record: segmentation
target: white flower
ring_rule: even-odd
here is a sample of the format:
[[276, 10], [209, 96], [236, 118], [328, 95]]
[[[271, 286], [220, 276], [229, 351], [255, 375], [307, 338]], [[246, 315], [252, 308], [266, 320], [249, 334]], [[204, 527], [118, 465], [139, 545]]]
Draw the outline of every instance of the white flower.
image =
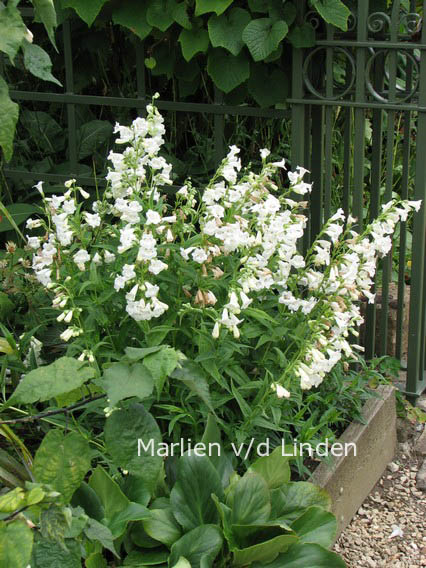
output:
[[35, 219], [28, 218], [26, 222], [26, 227], [31, 230], [37, 228], [41, 226], [42, 224], [41, 220], [37, 219], [33, 220]]
[[265, 160], [270, 154], [271, 153], [269, 149], [264, 148], [260, 150], [260, 155], [262, 160]]
[[271, 385], [272, 391], [273, 389], [276, 393], [278, 398], [290, 398], [290, 392], [281, 385], [277, 383], [272, 383]]
[[70, 327], [60, 334], [60, 338], [65, 342], [69, 341], [74, 335], [74, 331], [72, 327]]
[[105, 263], [109, 264], [113, 262], [114, 262], [115, 258], [116, 258], [115, 255], [107, 250], [104, 250], [104, 257]]
[[204, 263], [207, 260], [208, 256], [205, 250], [201, 248], [195, 248], [195, 249], [192, 253], [192, 257], [194, 261], [200, 264]]
[[124, 252], [132, 247], [136, 240], [135, 229], [130, 226], [131, 225], [127, 225], [120, 230], [120, 244], [117, 249], [120, 254]]
[[187, 198], [189, 194], [188, 189], [186, 185], [184, 185], [181, 189], [177, 191], [177, 195], [180, 195], [186, 198]]
[[146, 261], [154, 259], [157, 255], [156, 246], [156, 241], [154, 237], [153, 237], [151, 233], [144, 233], [142, 237], [139, 242], [139, 248], [137, 257], [137, 261]]
[[28, 246], [34, 249], [38, 249], [40, 246], [40, 238], [36, 237], [28, 237], [27, 235], [27, 242]]
[[88, 199], [90, 196], [90, 194], [81, 188], [78, 188], [78, 190], [81, 195], [84, 199]]
[[90, 261], [90, 256], [86, 250], [82, 249], [80, 249], [75, 255], [74, 253], [73, 259], [75, 263], [81, 271], [85, 270], [85, 263], [89, 261]]
[[146, 224], [150, 224], [157, 225], [161, 223], [162, 219], [158, 212], [152, 210], [148, 210], [146, 214]]
[[93, 228], [99, 227], [101, 223], [101, 219], [99, 215], [100, 214], [94, 213], [96, 214], [92, 214], [85, 212], [85, 217], [87, 224]]
[[151, 260], [148, 270], [149, 270], [152, 274], [157, 275], [162, 271], [168, 268], [167, 264], [157, 259], [156, 259]]
[[42, 180], [41, 182], [40, 180], [38, 183], [33, 186], [44, 198], [43, 184]]
[[219, 337], [220, 333], [220, 326], [219, 322], [216, 322], [213, 329], [212, 333], [212, 337], [216, 339]]

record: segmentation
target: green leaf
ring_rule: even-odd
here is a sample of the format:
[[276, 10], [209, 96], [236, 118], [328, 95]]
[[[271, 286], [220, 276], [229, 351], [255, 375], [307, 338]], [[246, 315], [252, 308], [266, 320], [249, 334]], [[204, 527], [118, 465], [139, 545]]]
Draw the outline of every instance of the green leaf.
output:
[[81, 560], [80, 545], [77, 540], [67, 539], [65, 542], [65, 546], [45, 540], [41, 538], [37, 538], [34, 544], [33, 551], [33, 557], [31, 561], [31, 568], [81, 568]]
[[123, 492], [129, 500], [138, 503], [142, 505], [147, 506], [151, 499], [151, 495], [145, 484], [143, 479], [130, 474], [127, 474], [124, 478], [120, 486]]
[[48, 154], [55, 153], [63, 147], [63, 129], [53, 117], [46, 112], [40, 111], [36, 111], [22, 110], [20, 117], [20, 122], [25, 129], [27, 130], [31, 137], [38, 140], [40, 144], [42, 144], [44, 153]]
[[49, 365], [40, 367], [31, 371], [22, 378], [8, 402], [13, 403], [17, 402], [30, 404], [39, 401], [45, 401], [80, 387], [88, 380], [94, 376], [94, 370], [86, 366], [85, 362], [79, 361], [70, 357], [61, 357]]
[[192, 24], [187, 11], [188, 7], [186, 2], [181, 2], [175, 6], [172, 10], [172, 15], [174, 20], [183, 28], [188, 30], [192, 28]]
[[331, 509], [331, 499], [329, 494], [323, 489], [309, 482], [290, 482], [271, 492], [272, 513], [270, 517], [289, 520], [293, 520], [300, 516], [307, 508], [315, 505], [327, 510]]
[[19, 114], [19, 105], [10, 99], [8, 85], [0, 75], [0, 145], [3, 151], [6, 162], [9, 162], [13, 153], [13, 141]]
[[52, 82], [62, 87], [62, 84], [53, 75], [51, 72], [52, 64], [50, 57], [47, 52], [38, 45], [26, 41], [23, 43], [24, 61], [25, 68], [33, 75], [43, 80]]
[[18, 51], [27, 32], [27, 28], [16, 5], [18, 2], [9, 1], [5, 7], [2, 2], [0, 9], [0, 27], [1, 31], [0, 38], [0, 51], [6, 53], [9, 57], [12, 64]]
[[147, 519], [149, 516], [149, 510], [145, 507], [137, 503], [129, 503], [126, 508], [115, 515], [108, 521], [108, 525], [113, 535], [114, 539], [117, 538], [123, 534], [129, 522], [136, 521], [141, 521]]
[[176, 368], [170, 376], [180, 381], [186, 385], [193, 393], [200, 397], [209, 409], [213, 411], [208, 384], [205, 373], [199, 365], [193, 361], [187, 359], [182, 362], [180, 367]]
[[30, 562], [33, 542], [33, 534], [26, 522], [19, 520], [10, 523], [0, 522], [0, 566], [3, 568], [27, 568]]
[[287, 551], [289, 547], [297, 542], [298, 540], [297, 536], [289, 535], [280, 535], [243, 549], [232, 548], [233, 556], [233, 564], [236, 566], [245, 566], [249, 565], [253, 562], [259, 562], [263, 565], [273, 561], [280, 553]]
[[76, 507], [80, 506], [88, 516], [100, 521], [104, 518], [104, 509], [98, 496], [94, 490], [85, 481], [80, 486], [74, 493], [71, 502], [72, 506]]
[[144, 566], [167, 565], [167, 560], [169, 555], [169, 551], [160, 549], [161, 550], [153, 550], [151, 551], [145, 550], [142, 552], [136, 550], [132, 550], [126, 557], [124, 561], [123, 566], [129, 566], [140, 567]]
[[191, 565], [186, 558], [182, 557], [181, 556], [175, 565], [171, 568], [191, 568]]
[[117, 402], [126, 398], [136, 396], [141, 399], [147, 398], [152, 392], [154, 385], [154, 379], [150, 372], [143, 364], [139, 363], [129, 365], [120, 362], [112, 364], [104, 373], [102, 384], [107, 393], [110, 405], [115, 406]]
[[340, 0], [312, 0], [312, 5], [326, 22], [335, 26], [347, 32], [348, 20], [351, 13], [348, 7]]
[[207, 51], [209, 44], [209, 36], [207, 30], [200, 28], [193, 28], [189, 30], [183, 29], [179, 36], [178, 41], [181, 45], [182, 53], [186, 61], [190, 61], [197, 53], [201, 52], [203, 53]]
[[[161, 442], [161, 434], [158, 426], [151, 414], [146, 411], [142, 404], [133, 404], [129, 408], [115, 411], [108, 417], [105, 427], [105, 438], [106, 446], [116, 465], [145, 480], [148, 489], [154, 489], [162, 466], [162, 458], [156, 455], [155, 450], [156, 445]], [[142, 440], [147, 445], [152, 441], [154, 452], [144, 449], [138, 444], [138, 440]], [[140, 449], [140, 456], [137, 455]]]
[[291, 43], [295, 48], [307, 48], [315, 46], [315, 31], [309, 23], [305, 23], [299, 26], [294, 26], [290, 31], [287, 37]]
[[220, 49], [216, 49], [209, 54], [207, 66], [208, 73], [218, 88], [224, 92], [228, 93], [247, 80], [250, 74], [250, 66], [247, 57], [243, 54], [236, 56], [231, 55]]
[[231, 524], [247, 525], [255, 523], [261, 523], [268, 520], [271, 510], [270, 498], [267, 484], [263, 477], [255, 473], [247, 473], [233, 485], [232, 485], [226, 499], [226, 503], [232, 510]]
[[234, 8], [220, 16], [212, 15], [208, 22], [208, 30], [210, 39], [213, 47], [222, 47], [226, 49], [236, 57], [244, 46], [242, 38], [242, 32], [251, 19], [249, 12], [241, 8]]
[[117, 553], [114, 546], [113, 537], [112, 533], [108, 527], [93, 519], [88, 519], [88, 525], [85, 527], [84, 532], [85, 535], [89, 540], [101, 542], [102, 546], [111, 552], [118, 557]]
[[149, 518], [143, 522], [143, 526], [146, 533], [152, 538], [169, 547], [181, 537], [181, 530], [174, 517], [171, 508], [166, 508], [162, 509], [151, 509]]
[[277, 49], [280, 43], [286, 36], [288, 32], [288, 26], [286, 22], [282, 20], [275, 21], [270, 18], [259, 18], [261, 19], [252, 20], [245, 28], [242, 35], [243, 40], [249, 49], [252, 56], [255, 61], [261, 61], [270, 55], [273, 51]]
[[326, 511], [320, 507], [313, 506], [310, 507], [290, 525], [292, 529], [300, 538], [300, 542], [307, 543], [318, 544], [327, 548], [333, 544], [337, 531], [337, 522], [335, 516], [331, 513]]
[[[211, 497], [213, 492], [220, 500], [223, 494], [222, 484], [218, 473], [207, 456], [186, 455], [179, 459], [177, 471], [177, 479], [170, 495], [170, 501], [175, 518], [186, 531], [203, 524], [216, 523], [218, 519], [217, 507]], [[189, 557], [183, 553], [186, 558]]]
[[31, 0], [34, 8], [34, 21], [36, 22], [43, 23], [46, 30], [49, 38], [54, 47], [56, 48], [56, 45], [54, 33], [57, 26], [57, 21], [56, 12], [53, 0]]
[[158, 352], [165, 347], [162, 345], [158, 346], [143, 348], [126, 347], [125, 350], [126, 358], [132, 361], [139, 361], [145, 358], [147, 355]]
[[40, 515], [40, 533], [44, 539], [62, 544], [64, 543], [65, 534], [66, 530], [70, 528], [70, 524], [69, 519], [65, 512], [64, 508], [56, 505], [51, 505], [47, 510], [43, 510]]
[[265, 13], [268, 12], [269, 5], [269, 1], [267, 0], [248, 0], [248, 2], [249, 8], [251, 12]]
[[212, 566], [214, 560], [222, 547], [222, 536], [219, 527], [212, 525], [201, 525], [186, 533], [183, 537], [173, 544], [169, 559], [169, 566], [170, 568], [176, 565], [182, 556], [187, 559], [193, 568], [208, 568]]
[[0, 496], [0, 513], [11, 513], [21, 508], [25, 504], [26, 500], [26, 496], [23, 489], [20, 486]]
[[277, 446], [270, 455], [258, 458], [250, 467], [248, 471], [252, 471], [262, 476], [265, 480], [269, 489], [274, 489], [279, 487], [290, 480], [290, 475], [291, 475], [288, 457], [282, 455], [282, 451], [281, 446]]
[[123, 510], [128, 506], [129, 501], [123, 493], [118, 485], [101, 466], [97, 466], [90, 477], [89, 486], [95, 493], [99, 499], [103, 509], [104, 516], [107, 520], [112, 518]]
[[316, 544], [295, 544], [284, 554], [278, 556], [273, 562], [268, 564], [258, 563], [254, 564], [252, 568], [341, 568], [346, 568], [345, 562], [336, 554]]
[[128, 28], [142, 40], [146, 38], [150, 33], [152, 29], [152, 26], [148, 24], [146, 16], [148, 5], [145, 3], [141, 4], [140, 0], [126, 0], [125, 2], [121, 2], [114, 7], [112, 14], [112, 20], [114, 24], [121, 25]]
[[[285, 74], [280, 67], [259, 63], [252, 65], [250, 76], [248, 83], [248, 88], [250, 93], [258, 104], [262, 107], [268, 107], [277, 104], [284, 104], [289, 92], [289, 85]], [[260, 336], [259, 341], [263, 338]]]
[[83, 480], [91, 465], [91, 451], [88, 443], [80, 434], [73, 432], [64, 435], [62, 431], [58, 429], [49, 431], [44, 438], [35, 455], [33, 467], [33, 473], [36, 480], [41, 483], [51, 484], [52, 488], [62, 494], [63, 499], [68, 502], [74, 492], [79, 486]]
[[[23, 203], [10, 204], [7, 208], [6, 208], [13, 220], [18, 226], [24, 223], [28, 217], [35, 213], [39, 211], [35, 206], [29, 204]], [[3, 217], [0, 222], [0, 232], [11, 231], [14, 227], [7, 218]]]
[[106, 144], [109, 140], [112, 134], [113, 128], [110, 122], [102, 120], [92, 120], [82, 125], [82, 127], [77, 131], [78, 160], [80, 160], [95, 153], [95, 151]]
[[62, 8], [73, 8], [77, 13], [82, 20], [90, 27], [93, 23], [103, 6], [107, 1], [107, 0], [61, 0]]
[[214, 12], [218, 15], [222, 14], [232, 3], [233, 0], [196, 0], [195, 16], [199, 16], [206, 13]]
[[161, 394], [165, 381], [175, 369], [182, 356], [178, 351], [169, 347], [165, 347], [157, 352], [146, 356], [144, 359], [144, 366], [150, 371], [156, 386], [156, 389], [159, 395]]
[[93, 553], [89, 555], [85, 561], [86, 567], [87, 568], [108, 568], [107, 563], [102, 554], [103, 553], [96, 552], [98, 553]]
[[146, 16], [148, 24], [164, 32], [174, 23], [173, 11], [176, 7], [176, 0], [151, 0], [148, 6]]

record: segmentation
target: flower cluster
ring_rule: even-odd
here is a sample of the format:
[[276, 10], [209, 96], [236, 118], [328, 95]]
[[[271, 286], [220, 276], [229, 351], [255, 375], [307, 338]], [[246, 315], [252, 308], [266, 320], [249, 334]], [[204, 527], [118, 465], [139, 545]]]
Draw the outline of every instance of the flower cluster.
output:
[[[138, 118], [128, 127], [116, 124], [117, 144], [126, 146], [123, 151], [108, 154], [112, 165], [106, 177], [108, 184], [102, 198], [89, 206], [89, 195], [72, 180], [66, 183], [64, 195], [45, 198], [41, 184], [37, 185], [44, 198], [47, 219], [27, 221], [28, 229], [44, 228], [44, 236], [28, 236], [28, 246], [34, 250], [32, 267], [40, 283], [54, 292], [53, 307], [61, 312], [57, 320], [68, 325], [61, 337], [66, 342], [93, 328], [93, 318], [87, 315], [91, 302], [84, 298], [101, 282], [103, 301], [110, 311], [125, 309], [126, 315], [146, 332], [163, 324], [163, 315], [183, 318], [188, 314], [197, 314], [199, 327], [207, 328], [216, 341], [229, 333], [236, 340], [243, 336], [247, 320], [267, 303], [281, 319], [300, 322], [297, 340], [283, 338], [283, 342], [294, 342], [289, 363], [272, 387], [279, 398], [289, 396], [292, 382], [297, 376], [303, 389], [318, 385], [342, 357], [355, 357], [357, 348], [349, 339], [350, 334], [356, 335], [362, 319], [358, 302], [364, 297], [373, 302], [372, 288], [378, 256], [388, 253], [395, 224], [407, 218], [408, 212], [421, 206], [419, 202], [391, 202], [385, 205], [380, 216], [360, 235], [353, 229], [355, 220], [339, 211], [329, 219], [305, 256], [301, 254], [301, 241], [307, 225], [307, 217], [302, 213], [307, 203], [302, 197], [311, 191], [311, 184], [303, 180], [307, 172], [302, 166], [287, 172], [285, 161], [268, 161], [269, 150], [261, 149], [261, 172], [243, 171], [238, 148], [233, 145], [210, 182], [200, 195], [189, 182], [171, 197], [162, 188], [172, 183], [172, 167], [159, 153], [164, 142], [164, 120], [152, 103], [147, 106], [147, 118]], [[99, 325], [98, 340], [102, 342], [108, 321]], [[95, 357], [87, 345], [81, 348], [82, 356]], [[93, 302], [100, 304], [99, 295], [93, 291]]]

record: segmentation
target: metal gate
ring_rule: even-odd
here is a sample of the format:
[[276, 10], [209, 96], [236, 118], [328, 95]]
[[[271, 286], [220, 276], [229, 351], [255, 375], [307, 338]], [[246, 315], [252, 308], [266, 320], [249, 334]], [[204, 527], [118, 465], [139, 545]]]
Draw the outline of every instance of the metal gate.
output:
[[[425, 330], [426, 308], [425, 287], [426, 166], [426, 26], [422, 26], [422, 16], [426, 11], [426, 1], [419, 10], [419, 2], [393, 1], [390, 13], [372, 11], [370, 0], [362, 0], [350, 18], [347, 32], [342, 32], [327, 24], [322, 30], [316, 12], [305, 12], [305, 3], [301, 3], [298, 16], [301, 22], [308, 21], [317, 29], [317, 43], [313, 49], [294, 49], [293, 56], [292, 96], [292, 162], [310, 168], [314, 186], [310, 207], [310, 240], [316, 235], [332, 210], [333, 192], [338, 183], [344, 211], [357, 218], [359, 230], [367, 219], [376, 217], [381, 204], [391, 199], [395, 192], [403, 198], [423, 200], [422, 208], [408, 227], [405, 222], [401, 227], [395, 250], [380, 263], [375, 291], [380, 293], [380, 310], [376, 304], [366, 306], [365, 343], [367, 358], [388, 352], [392, 309], [395, 314], [395, 340], [391, 347], [392, 354], [399, 359], [406, 359], [407, 378], [405, 391], [412, 402], [425, 388]], [[335, 152], [341, 152], [344, 162], [343, 171], [337, 171], [333, 158]], [[340, 127], [337, 141], [334, 125], [337, 121]], [[408, 302], [406, 279], [409, 283], [410, 297]], [[390, 294], [394, 288], [396, 292], [396, 299]], [[405, 331], [406, 315], [410, 321]], [[411, 261], [407, 262], [407, 254], [411, 254]]]

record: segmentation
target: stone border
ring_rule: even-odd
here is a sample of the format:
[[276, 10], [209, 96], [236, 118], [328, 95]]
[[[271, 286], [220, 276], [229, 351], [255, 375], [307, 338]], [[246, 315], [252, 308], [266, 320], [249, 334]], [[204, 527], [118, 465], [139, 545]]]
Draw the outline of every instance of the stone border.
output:
[[331, 464], [323, 462], [317, 467], [309, 480], [327, 490], [332, 497], [332, 511], [336, 515], [338, 523], [338, 536], [350, 522], [364, 500], [381, 477], [388, 463], [392, 461], [395, 454], [397, 441], [396, 432], [396, 409], [394, 387], [385, 385], [377, 388], [380, 398], [373, 398], [367, 401], [361, 411], [366, 423], [352, 422], [344, 432], [338, 441], [344, 444], [354, 442], [357, 448], [357, 456], [351, 454], [343, 457], [334, 457]]

